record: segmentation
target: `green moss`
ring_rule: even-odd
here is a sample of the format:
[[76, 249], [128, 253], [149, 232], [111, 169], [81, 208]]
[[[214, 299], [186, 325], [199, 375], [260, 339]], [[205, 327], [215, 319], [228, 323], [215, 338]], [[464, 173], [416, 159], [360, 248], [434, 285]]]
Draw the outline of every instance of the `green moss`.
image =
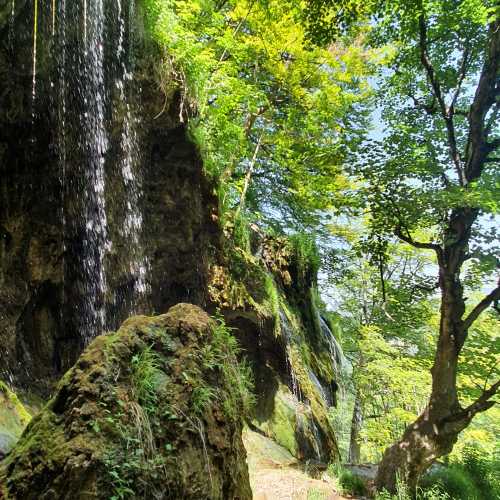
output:
[[316, 244], [314, 236], [302, 233], [298, 233], [289, 237], [289, 241], [292, 249], [292, 259], [296, 266], [299, 281], [299, 285], [308, 281], [308, 278], [312, 276], [315, 278], [319, 269], [321, 261]]
[[265, 288], [266, 298], [264, 302], [264, 306], [268, 312], [268, 316], [272, 317], [274, 321], [274, 331], [277, 336], [280, 332], [280, 311], [281, 303], [280, 294], [278, 290], [277, 286], [273, 278], [270, 274], [265, 274]]
[[[69, 496], [83, 499], [82, 492], [93, 498], [163, 498], [167, 491], [174, 498], [221, 498], [223, 489], [232, 497], [250, 498], [241, 437], [242, 419], [249, 407], [251, 396], [245, 368], [237, 361], [238, 347], [229, 330], [195, 306], [180, 303], [165, 315], [151, 318], [137, 317], [126, 321], [118, 332], [96, 338], [60, 382], [54, 397], [33, 421], [5, 463], [5, 498], [25, 498], [29, 500], [45, 497], [49, 490], [51, 496]], [[211, 479], [207, 490], [207, 468]]]
[[250, 230], [249, 226], [250, 222], [243, 213], [240, 212], [235, 215], [234, 221], [233, 236], [234, 245], [249, 253], [251, 252], [250, 243]]
[[4, 382], [0, 381], [0, 454], [5, 454], [11, 449], [19, 438], [31, 419], [31, 416], [17, 396]]
[[286, 449], [294, 456], [298, 456], [298, 446], [295, 433], [296, 427], [296, 403], [293, 399], [293, 396], [286, 386], [280, 384], [279, 388], [275, 395], [274, 402], [274, 411], [271, 418], [265, 422], [257, 425], [264, 433], [276, 441], [280, 445]]
[[25, 426], [28, 424], [31, 419], [31, 415], [25, 408], [15, 393], [11, 391], [5, 383], [0, 380], [0, 392], [3, 396], [3, 397], [8, 399], [9, 404], [13, 406], [15, 410], [18, 415], [22, 425]]

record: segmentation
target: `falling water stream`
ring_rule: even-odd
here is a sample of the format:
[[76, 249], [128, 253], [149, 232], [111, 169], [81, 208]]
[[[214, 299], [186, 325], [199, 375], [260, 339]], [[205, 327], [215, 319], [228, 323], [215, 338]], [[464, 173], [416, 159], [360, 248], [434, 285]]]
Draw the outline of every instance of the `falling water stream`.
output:
[[83, 117], [86, 164], [85, 175], [86, 179], [85, 202], [85, 233], [83, 245], [85, 270], [89, 280], [87, 284], [89, 323], [92, 329], [86, 333], [86, 341], [106, 326], [104, 302], [106, 290], [106, 278], [104, 266], [105, 252], [112, 248], [107, 233], [107, 219], [105, 197], [105, 156], [108, 146], [108, 139], [105, 121], [104, 39], [104, 25], [105, 21], [103, 5], [103, 0], [94, 0], [88, 4], [84, 2], [84, 24], [85, 28], [84, 47], [84, 65], [83, 100], [84, 108]]
[[350, 372], [351, 368], [350, 363], [345, 356], [342, 347], [333, 334], [330, 328], [324, 318], [320, 316], [320, 321], [321, 331], [328, 346], [332, 363], [333, 370], [339, 380], [342, 379], [343, 375]]
[[280, 325], [282, 332], [283, 337], [285, 341], [285, 354], [286, 358], [287, 370], [290, 376], [291, 388], [294, 395], [298, 401], [302, 401], [302, 395], [300, 387], [295, 373], [293, 367], [291, 360], [291, 345], [293, 334], [293, 328], [284, 310], [280, 309], [279, 313], [280, 321]]
[[[124, 46], [126, 29], [124, 12], [122, 6], [122, 0], [117, 0], [119, 27], [119, 32], [117, 48], [117, 57], [120, 62], [119, 76], [116, 80], [116, 86], [119, 92], [120, 100], [124, 104], [123, 123], [121, 138], [121, 171], [124, 184], [126, 204], [122, 234], [131, 244], [130, 261], [130, 274], [135, 277], [133, 288], [133, 302], [137, 303], [148, 290], [146, 278], [149, 263], [140, 243], [143, 221], [139, 205], [142, 194], [142, 185], [139, 173], [140, 155], [137, 134], [138, 121], [127, 95], [127, 89], [133, 82], [132, 63], [127, 56], [132, 50], [126, 51]], [[129, 2], [130, 15], [132, 15], [135, 7], [133, 0]], [[129, 28], [130, 34], [133, 31]]]
[[11, 48], [12, 50], [13, 48], [14, 32], [14, 27], [15, 17], [16, 7], [15, 0], [12, 0], [11, 7], [11, 13], [9, 27], [9, 44]]
[[[33, 30], [33, 46], [32, 69], [32, 108], [33, 110], [32, 117], [34, 120], [34, 112], [36, 96], [36, 87], [37, 65], [37, 59], [38, 37], [38, 0], [34, 0]], [[15, 4], [13, 2], [13, 9], [15, 8]]]
[[[141, 244], [143, 217], [140, 206], [142, 195], [141, 168], [137, 130], [140, 124], [134, 108], [130, 102], [133, 80], [130, 45], [125, 48], [125, 39], [131, 40], [130, 27], [125, 24], [135, 6], [133, 1], [115, 0], [114, 6], [102, 0], [59, 0], [51, 2], [49, 36], [54, 37], [54, 59], [57, 65], [56, 85], [52, 85], [55, 94], [57, 121], [57, 154], [60, 167], [61, 184], [65, 199], [62, 217], [65, 244], [64, 255], [75, 283], [66, 283], [65, 292], [70, 294], [69, 303], [78, 299], [76, 324], [83, 345], [116, 321], [106, 315], [106, 304], [116, 299], [109, 292], [106, 272], [108, 255], [113, 251], [107, 203], [114, 196], [107, 178], [117, 172], [123, 185], [123, 200], [115, 202], [122, 212], [118, 232], [126, 243], [126, 252], [129, 265], [125, 271], [133, 283], [132, 297], [128, 297], [129, 312], [137, 312], [136, 302], [148, 291], [147, 280], [148, 263]], [[33, 102], [36, 97], [37, 46], [41, 41], [37, 31], [38, 13], [35, 0], [33, 35]], [[111, 129], [119, 123], [119, 151], [111, 151]], [[116, 85], [118, 99], [110, 100], [114, 94], [109, 92], [109, 83]], [[69, 220], [66, 212], [69, 208], [72, 212]], [[74, 21], [80, 18], [80, 29]]]

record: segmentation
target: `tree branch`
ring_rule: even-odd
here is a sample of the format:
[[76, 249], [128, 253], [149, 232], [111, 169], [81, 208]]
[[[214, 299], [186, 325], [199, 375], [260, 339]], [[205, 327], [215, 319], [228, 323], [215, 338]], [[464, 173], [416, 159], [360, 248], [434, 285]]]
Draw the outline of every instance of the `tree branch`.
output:
[[490, 293], [479, 302], [469, 314], [463, 322], [463, 328], [466, 332], [483, 311], [487, 309], [490, 305], [499, 300], [500, 300], [500, 285]]
[[500, 138], [498, 138], [486, 143], [486, 147], [487, 153], [488, 154], [494, 151], [500, 147]]
[[410, 94], [407, 95], [412, 99], [412, 100], [416, 108], [423, 109], [426, 113], [430, 115], [434, 115], [438, 111], [435, 105], [435, 96], [433, 96], [433, 100], [431, 104], [429, 105], [414, 96]]
[[249, 187], [254, 168], [257, 161], [258, 154], [262, 143], [263, 133], [260, 134], [254, 153], [245, 176], [244, 186], [241, 195], [240, 202], [235, 214], [235, 221], [245, 204], [246, 195]]
[[403, 232], [401, 226], [397, 226], [394, 231], [395, 235], [402, 240], [416, 248], [423, 249], [430, 249], [435, 251], [439, 254], [441, 251], [439, 244], [431, 243], [415, 241], [407, 229], [406, 232], [406, 236]]
[[498, 100], [492, 112], [485, 129], [486, 133], [488, 134], [490, 133], [493, 126], [493, 125], [497, 123], [497, 116], [500, 109], [500, 100]]
[[[464, 186], [467, 182], [464, 171], [460, 154], [458, 150], [452, 111], [455, 103], [448, 108], [442, 93], [441, 86], [431, 61], [428, 53], [427, 28], [422, 6], [422, 11], [419, 18], [419, 35], [420, 57], [423, 66], [424, 66], [434, 94], [438, 102], [441, 114], [445, 122], [451, 159], [453, 161], [460, 185]], [[457, 90], [455, 100], [458, 95], [461, 85], [461, 79]]]
[[488, 389], [483, 391], [480, 397], [473, 403], [467, 407], [443, 419], [443, 423], [450, 424], [454, 427], [458, 427], [461, 430], [466, 427], [476, 414], [485, 411], [494, 406], [498, 402], [490, 400], [498, 393], [500, 387], [500, 379]]
[[465, 47], [463, 54], [461, 64], [459, 72], [459, 77], [456, 88], [451, 101], [450, 105], [448, 109], [448, 116], [452, 117], [455, 112], [455, 105], [461, 90], [462, 85], [467, 73], [469, 53], [469, 47]]
[[495, 396], [498, 392], [500, 388], [500, 379], [488, 389], [482, 392], [482, 394], [476, 401], [459, 413], [463, 414], [469, 421], [478, 413], [485, 411], [490, 408], [495, 404], [495, 401], [491, 401], [491, 398]]
[[489, 133], [489, 129], [485, 124], [485, 120], [488, 113], [491, 108], [496, 102], [498, 90], [498, 74], [500, 67], [500, 20], [498, 19], [490, 24], [489, 29], [489, 44], [486, 50], [485, 59], [474, 98], [470, 108], [468, 119], [469, 123], [469, 131], [465, 153], [466, 162], [465, 171], [466, 177], [468, 182], [474, 181], [480, 177], [488, 154], [492, 151], [489, 146], [485, 148]]
[[493, 163], [500, 162], [500, 157], [490, 157], [485, 160], [485, 163]]
[[427, 39], [427, 28], [423, 11], [422, 12], [419, 18], [419, 36], [420, 58], [428, 77], [433, 90], [434, 95], [438, 102], [443, 117], [447, 116], [447, 108], [442, 94], [441, 87], [436, 75], [428, 54]]

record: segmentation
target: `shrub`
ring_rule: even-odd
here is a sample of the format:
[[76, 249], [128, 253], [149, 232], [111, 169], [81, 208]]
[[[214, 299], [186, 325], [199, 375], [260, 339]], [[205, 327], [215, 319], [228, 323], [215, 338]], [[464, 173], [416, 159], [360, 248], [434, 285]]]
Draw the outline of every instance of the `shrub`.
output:
[[396, 488], [396, 492], [393, 496], [385, 490], [377, 494], [375, 500], [450, 500], [448, 493], [444, 492], [436, 485], [426, 490], [418, 489], [415, 496], [411, 494], [407, 485], [398, 478]]
[[331, 464], [327, 472], [336, 480], [338, 487], [344, 494], [359, 495], [364, 495], [366, 492], [366, 486], [363, 480], [349, 470], [344, 468], [339, 464]]
[[447, 467], [443, 467], [425, 476], [422, 482], [422, 486], [426, 491], [429, 487], [433, 486], [448, 494], [450, 498], [458, 500], [500, 500], [500, 462], [496, 456], [487, 454], [485, 451], [476, 446], [466, 446], [463, 451], [461, 459], [453, 463]]
[[362, 479], [358, 476], [347, 470], [343, 470], [339, 477], [339, 482], [344, 492], [354, 495], [364, 495], [366, 491], [366, 486]]
[[473, 479], [483, 498], [495, 500], [500, 499], [500, 460], [494, 456], [488, 455], [483, 450], [476, 446], [466, 446], [464, 448], [461, 463], [463, 467]]
[[470, 473], [460, 464], [453, 464], [452, 466], [440, 468], [424, 478], [421, 485], [424, 491], [432, 488], [436, 488], [448, 494], [450, 498], [457, 500], [482, 500], [483, 498]]

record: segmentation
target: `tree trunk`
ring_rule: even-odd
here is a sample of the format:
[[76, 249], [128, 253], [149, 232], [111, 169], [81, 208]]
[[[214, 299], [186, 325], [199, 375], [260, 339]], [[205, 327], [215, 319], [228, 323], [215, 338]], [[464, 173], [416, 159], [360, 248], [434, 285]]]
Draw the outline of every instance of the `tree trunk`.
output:
[[[421, 475], [435, 460], [451, 451], [461, 431], [468, 426], [474, 415], [491, 407], [495, 403], [490, 399], [500, 390], [500, 380], [484, 391], [476, 401], [465, 409], [460, 408], [456, 384], [458, 357], [467, 338], [468, 330], [477, 317], [496, 300], [500, 300], [500, 286], [483, 299], [464, 320], [465, 306], [460, 275], [462, 267], [467, 258], [471, 229], [479, 213], [479, 209], [465, 205], [450, 210], [441, 243], [421, 243], [414, 240], [409, 231], [404, 232], [399, 225], [394, 233], [401, 239], [417, 248], [434, 249], [438, 258], [441, 299], [441, 316], [439, 336], [432, 373], [432, 389], [428, 405], [422, 414], [405, 431], [401, 440], [386, 450], [379, 467], [376, 479], [376, 488], [395, 492], [398, 475], [411, 489], [415, 488]], [[490, 135], [491, 127], [485, 119], [498, 98], [498, 77], [500, 69], [500, 21], [498, 17], [489, 24], [489, 38], [480, 77], [468, 115], [469, 128], [463, 163], [462, 157], [458, 154], [453, 119], [453, 105], [447, 107], [427, 50], [427, 30], [423, 8], [419, 20], [421, 61], [433, 90], [434, 97], [441, 103], [441, 112], [447, 127], [449, 147], [454, 166], [457, 171], [459, 184], [466, 189], [480, 178], [489, 155], [500, 147], [500, 138]]]
[[358, 393], [356, 394], [351, 424], [350, 442], [349, 453], [348, 461], [353, 464], [356, 464], [360, 462], [360, 445], [359, 436], [362, 424], [362, 413], [361, 402]]
[[432, 388], [429, 401], [423, 413], [405, 431], [401, 440], [386, 450], [380, 463], [376, 479], [376, 486], [379, 491], [385, 489], [392, 493], [396, 490], [397, 479], [404, 481], [412, 491], [416, 488], [419, 478], [436, 459], [450, 452], [458, 439], [458, 435], [468, 424], [472, 417], [464, 414], [458, 399], [456, 382], [458, 358], [467, 333], [463, 319], [465, 308], [462, 285], [459, 277], [461, 268], [466, 258], [467, 243], [470, 235], [470, 227], [478, 212], [465, 209], [457, 209], [450, 218], [450, 224], [444, 240], [453, 242], [438, 252], [439, 278], [441, 292], [440, 329], [438, 342], [432, 372]]
[[406, 430], [401, 440], [390, 447], [386, 450], [379, 466], [375, 483], [378, 491], [385, 489], [391, 493], [395, 493], [398, 479], [407, 484], [411, 491], [415, 491], [420, 477], [436, 459], [451, 452], [461, 430], [469, 424], [465, 420], [447, 423], [447, 417], [430, 419], [429, 412], [427, 408], [421, 416], [412, 424]]

